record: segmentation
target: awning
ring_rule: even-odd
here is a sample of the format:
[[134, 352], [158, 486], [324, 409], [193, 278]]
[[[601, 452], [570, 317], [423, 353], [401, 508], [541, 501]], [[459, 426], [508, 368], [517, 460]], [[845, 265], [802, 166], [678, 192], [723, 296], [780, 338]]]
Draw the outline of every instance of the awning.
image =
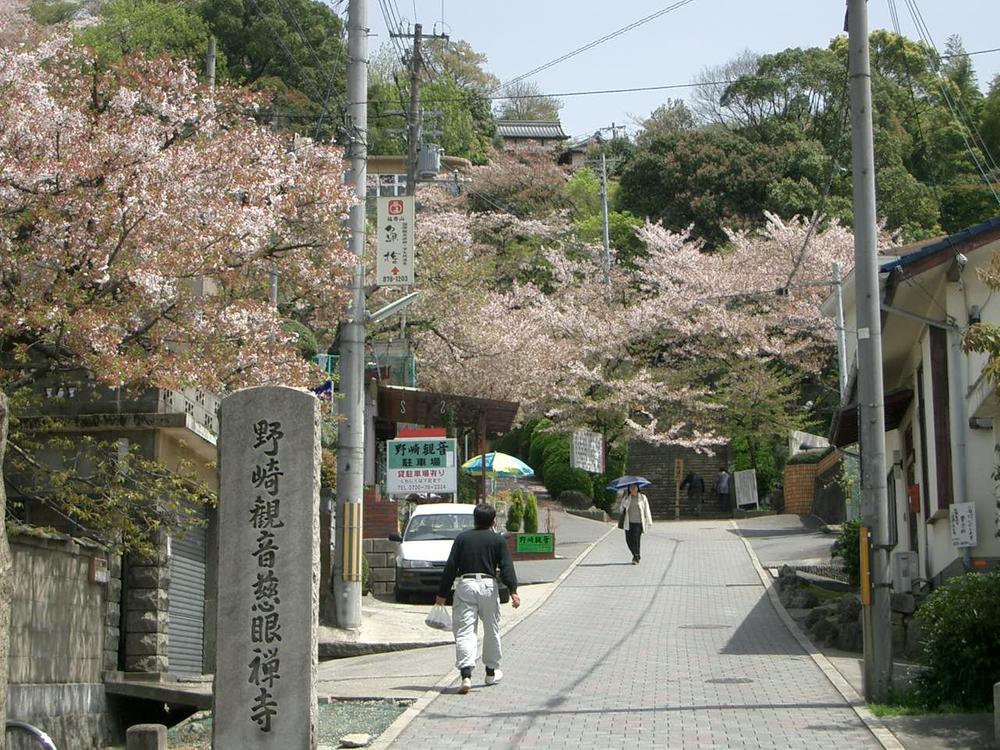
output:
[[478, 430], [483, 419], [485, 423], [486, 438], [504, 434], [510, 430], [519, 407], [519, 403], [427, 391], [403, 386], [379, 385], [377, 401], [378, 417], [391, 422], [416, 424], [426, 426], [453, 426], [465, 429]]
[[[841, 448], [857, 443], [859, 438], [858, 423], [858, 403], [855, 401], [843, 407], [835, 413], [831, 430], [830, 443], [836, 447]], [[886, 432], [897, 429], [913, 398], [913, 390], [908, 388], [892, 390], [884, 396], [884, 408], [885, 428]]]

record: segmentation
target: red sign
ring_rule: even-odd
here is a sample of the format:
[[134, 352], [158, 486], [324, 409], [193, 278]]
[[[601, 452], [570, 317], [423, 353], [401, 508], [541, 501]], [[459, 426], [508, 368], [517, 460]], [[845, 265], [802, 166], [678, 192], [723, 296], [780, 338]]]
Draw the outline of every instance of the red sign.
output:
[[404, 202], [400, 200], [390, 200], [388, 203], [387, 210], [389, 215], [401, 215], [404, 211]]

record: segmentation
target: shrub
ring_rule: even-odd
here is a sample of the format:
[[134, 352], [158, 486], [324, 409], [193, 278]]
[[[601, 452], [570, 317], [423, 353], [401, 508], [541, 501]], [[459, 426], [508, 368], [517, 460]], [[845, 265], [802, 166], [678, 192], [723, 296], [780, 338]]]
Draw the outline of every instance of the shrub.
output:
[[553, 424], [551, 420], [543, 419], [537, 423], [532, 431], [528, 452], [528, 463], [534, 470], [537, 478], [542, 479], [543, 473], [543, 452], [548, 442], [555, 438], [555, 433], [546, 430]]
[[944, 703], [967, 709], [990, 709], [993, 703], [993, 685], [1000, 680], [1000, 572], [986, 574], [969, 573], [949, 579], [924, 602], [915, 614], [921, 625], [923, 645], [923, 661], [927, 668], [917, 678], [916, 692], [919, 700], [926, 706], [937, 707]]
[[538, 508], [536, 496], [532, 493], [528, 493], [524, 505], [524, 516], [523, 520], [524, 530], [527, 533], [536, 533], [538, 530]]
[[566, 463], [551, 463], [546, 465], [546, 476], [545, 485], [551, 497], [558, 498], [565, 491], [576, 491], [589, 496], [592, 490], [592, 479], [588, 473], [579, 469], [572, 468]]
[[524, 514], [524, 502], [519, 488], [512, 497], [507, 511], [506, 530], [510, 532], [519, 532], [521, 529], [522, 521]]
[[597, 506], [607, 511], [612, 507], [617, 493], [605, 489], [609, 482], [625, 473], [628, 450], [627, 443], [622, 443], [612, 444], [607, 451], [605, 473], [601, 475], [595, 475], [593, 479], [593, 492], [592, 496]]
[[858, 586], [860, 582], [860, 519], [856, 518], [844, 523], [832, 551], [834, 556], [843, 558], [845, 571], [849, 578], [850, 582], [853, 586]]
[[371, 571], [370, 564], [366, 556], [362, 553], [362, 594], [367, 595], [371, 590]]
[[569, 508], [585, 510], [589, 508], [593, 505], [593, 500], [588, 494], [573, 490], [564, 490], [558, 497], [558, 502], [565, 507]]
[[785, 465], [788, 466], [804, 464], [814, 464], [820, 462], [830, 451], [830, 449], [813, 449], [797, 453], [789, 458]]

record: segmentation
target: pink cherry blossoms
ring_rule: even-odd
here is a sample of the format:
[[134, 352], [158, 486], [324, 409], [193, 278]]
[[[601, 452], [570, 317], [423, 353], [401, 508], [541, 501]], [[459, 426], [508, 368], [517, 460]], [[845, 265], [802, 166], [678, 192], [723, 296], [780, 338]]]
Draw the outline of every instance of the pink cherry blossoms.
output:
[[288, 138], [252, 121], [253, 99], [235, 90], [206, 91], [184, 63], [130, 59], [109, 72], [98, 72], [67, 40], [53, 39], [33, 49], [0, 49], [0, 223], [0, 337], [19, 359], [57, 368], [85, 367], [106, 383], [175, 387], [195, 383], [211, 391], [261, 382], [312, 383], [311, 365], [300, 358], [277, 310], [267, 303], [269, 273], [279, 274], [281, 304], [314, 327], [333, 326], [344, 306], [343, 280], [352, 261], [341, 228], [352, 198], [341, 182], [342, 156], [338, 149], [319, 145], [292, 151]]

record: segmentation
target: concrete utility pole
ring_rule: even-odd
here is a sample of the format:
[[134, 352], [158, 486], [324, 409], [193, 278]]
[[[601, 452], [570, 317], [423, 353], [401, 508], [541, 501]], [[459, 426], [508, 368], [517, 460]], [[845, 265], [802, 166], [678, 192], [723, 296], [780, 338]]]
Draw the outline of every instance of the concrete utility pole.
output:
[[[877, 239], [867, 0], [848, 0], [849, 63], [852, 128], [852, 164], [858, 352], [858, 413], [861, 462], [861, 522], [870, 532], [871, 595], [863, 610], [864, 666], [864, 688], [866, 701], [887, 702], [892, 682], [892, 646], [891, 642], [888, 528], [888, 501], [886, 479], [881, 307], [877, 257]], [[868, 544], [863, 530], [862, 545]]]
[[836, 321], [838, 356], [839, 374], [840, 404], [843, 405], [847, 396], [848, 370], [846, 351], [846, 339], [843, 306], [843, 293], [841, 271], [841, 265], [837, 262], [832, 262], [832, 276], [834, 291], [836, 298]]
[[422, 24], [414, 24], [413, 45], [410, 63], [410, 102], [407, 117], [408, 130], [407, 135], [408, 154], [407, 159], [407, 172], [406, 195], [415, 196], [416, 189], [418, 162], [418, 155], [420, 147], [421, 118], [420, 105], [420, 81], [422, 34]]
[[335, 562], [334, 567], [334, 600], [337, 623], [340, 628], [357, 629], [361, 624], [362, 571], [362, 519], [364, 444], [364, 358], [365, 322], [364, 265], [360, 261], [364, 254], [366, 229], [367, 158], [367, 91], [368, 35], [367, 0], [350, 0], [348, 11], [348, 126], [350, 134], [350, 182], [354, 187], [357, 200], [349, 214], [350, 250], [358, 260], [353, 269], [351, 303], [347, 320], [341, 322], [340, 393], [340, 422], [338, 428]]
[[610, 252], [609, 229], [608, 201], [607, 170], [606, 155], [602, 152], [601, 157], [601, 195], [603, 230], [602, 234], [603, 242], [603, 263], [604, 279], [609, 299], [611, 295], [611, 288], [610, 269], [611, 265]]
[[208, 48], [206, 58], [206, 76], [208, 85], [210, 89], [214, 90], [216, 81], [216, 39], [214, 35], [210, 35], [208, 43]]

